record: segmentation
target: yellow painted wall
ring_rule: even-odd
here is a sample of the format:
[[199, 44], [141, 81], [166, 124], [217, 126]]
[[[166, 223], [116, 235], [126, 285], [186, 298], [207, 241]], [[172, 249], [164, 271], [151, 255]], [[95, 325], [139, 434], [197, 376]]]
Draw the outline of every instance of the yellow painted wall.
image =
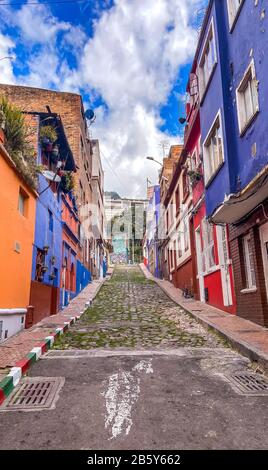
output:
[[[32, 253], [34, 236], [36, 199], [34, 195], [23, 182], [15, 171], [6, 160], [0, 146], [0, 308], [24, 308], [29, 304], [32, 261]], [[18, 201], [20, 186], [29, 197], [27, 200], [27, 212], [24, 217], [18, 210]], [[20, 253], [15, 252], [15, 247], [16, 241], [20, 247]]]

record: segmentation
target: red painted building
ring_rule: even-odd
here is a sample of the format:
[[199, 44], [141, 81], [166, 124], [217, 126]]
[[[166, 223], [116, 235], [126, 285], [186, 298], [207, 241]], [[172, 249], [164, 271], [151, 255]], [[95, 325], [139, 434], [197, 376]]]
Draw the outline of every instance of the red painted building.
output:
[[187, 90], [186, 121], [184, 140], [184, 151], [187, 152], [187, 175], [190, 181], [192, 197], [192, 207], [191, 216], [189, 221], [190, 231], [190, 238], [194, 281], [193, 285], [194, 297], [197, 299], [230, 313], [236, 313], [236, 305], [234, 287], [232, 264], [230, 257], [228, 237], [228, 227], [214, 225], [209, 223], [206, 216], [205, 189], [203, 175], [203, 159], [201, 146], [200, 109], [198, 86], [198, 81], [194, 63], [189, 79]]
[[62, 205], [62, 257], [61, 280], [61, 308], [68, 305], [69, 301], [76, 295], [76, 284], [77, 260], [79, 248], [78, 227], [79, 223], [78, 212], [75, 199], [73, 193], [61, 193]]

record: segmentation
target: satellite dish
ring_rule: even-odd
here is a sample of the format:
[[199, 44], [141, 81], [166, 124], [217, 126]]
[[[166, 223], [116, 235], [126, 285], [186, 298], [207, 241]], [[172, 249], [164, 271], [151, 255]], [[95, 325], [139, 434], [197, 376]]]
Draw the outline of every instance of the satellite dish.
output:
[[42, 172], [43, 176], [47, 179], [51, 181], [58, 182], [62, 181], [61, 180], [61, 177], [53, 172], [53, 171], [46, 170]]
[[95, 115], [94, 111], [91, 109], [89, 109], [85, 111], [85, 115], [86, 119], [89, 119], [87, 120], [92, 121], [94, 119]]

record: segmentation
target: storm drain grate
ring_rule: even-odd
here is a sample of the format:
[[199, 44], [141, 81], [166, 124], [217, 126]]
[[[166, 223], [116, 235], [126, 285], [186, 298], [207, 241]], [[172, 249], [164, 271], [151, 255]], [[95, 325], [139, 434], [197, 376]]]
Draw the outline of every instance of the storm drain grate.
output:
[[243, 394], [255, 396], [263, 396], [268, 395], [268, 381], [262, 375], [246, 372], [237, 372], [226, 376], [226, 377], [238, 392]]
[[26, 377], [21, 383], [12, 393], [4, 403], [0, 409], [2, 411], [16, 410], [19, 411], [35, 411], [54, 408], [58, 395], [58, 394], [64, 383], [64, 378], [60, 377], [45, 378], [43, 377]]

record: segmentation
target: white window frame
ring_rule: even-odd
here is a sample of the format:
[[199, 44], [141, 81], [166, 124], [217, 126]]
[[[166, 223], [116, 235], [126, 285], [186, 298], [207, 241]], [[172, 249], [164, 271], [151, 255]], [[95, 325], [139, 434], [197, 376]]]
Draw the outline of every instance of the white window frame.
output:
[[183, 249], [182, 238], [182, 234], [179, 229], [178, 235], [178, 239], [177, 246], [178, 247], [177, 252], [177, 265], [179, 264], [183, 255]]
[[[202, 220], [202, 231], [203, 249], [203, 253], [205, 265], [205, 272], [208, 273], [215, 270], [217, 268], [216, 261], [216, 254], [215, 243], [213, 226], [210, 225], [207, 220], [205, 216]], [[212, 232], [212, 236], [210, 241], [209, 242], [208, 235], [208, 229], [213, 231]], [[210, 262], [214, 259], [214, 263]], [[212, 256], [212, 251], [213, 253], [213, 259]]]
[[[206, 92], [210, 82], [213, 73], [218, 61], [217, 56], [217, 50], [216, 46], [215, 35], [214, 18], [212, 18], [210, 23], [202, 51], [200, 59], [198, 65], [198, 72], [199, 90], [201, 102]], [[206, 62], [205, 60], [208, 47], [211, 47], [211, 42], [213, 43], [214, 55], [214, 62], [211, 66], [209, 73], [204, 81], [204, 70], [205, 70], [204, 66]]]
[[170, 269], [172, 271], [174, 271], [175, 267], [174, 266], [174, 260], [173, 245], [173, 240], [170, 245], [169, 252]]
[[227, 0], [227, 5], [229, 22], [230, 33], [233, 30], [244, 3], [244, 0], [241, 0], [240, 4], [237, 7], [234, 3], [234, 0]]
[[[219, 170], [225, 162], [225, 154], [224, 147], [223, 130], [221, 110], [219, 110], [205, 139], [203, 145], [203, 153], [204, 161], [203, 163], [204, 167], [205, 185], [207, 186], [217, 174]], [[218, 166], [214, 168], [214, 171], [209, 172], [209, 167], [211, 167], [210, 160], [209, 143], [213, 134], [213, 132], [217, 125], [217, 121], [219, 123], [219, 127], [221, 131], [222, 147], [222, 161], [219, 160]]]
[[185, 217], [183, 220], [183, 232], [184, 248], [184, 252], [185, 252], [189, 251], [190, 245], [189, 228], [189, 222], [188, 217]]
[[[246, 290], [251, 289], [256, 289], [256, 275], [254, 263], [252, 265], [251, 261], [251, 257], [250, 254], [249, 245], [251, 246], [251, 250], [252, 252], [252, 247], [251, 243], [252, 243], [250, 234], [247, 234], [247, 235], [243, 237], [243, 251], [244, 263], [246, 278]], [[252, 274], [254, 271], [254, 277]]]
[[[258, 86], [258, 80], [257, 82], [254, 60], [253, 58], [245, 72], [243, 77], [236, 90], [236, 94], [237, 110], [238, 120], [240, 135], [243, 135], [246, 130], [252, 122], [255, 117], [259, 111]], [[251, 96], [250, 94], [252, 110], [251, 115], [247, 116], [246, 115], [245, 94], [245, 90], [250, 83], [250, 88]]]

